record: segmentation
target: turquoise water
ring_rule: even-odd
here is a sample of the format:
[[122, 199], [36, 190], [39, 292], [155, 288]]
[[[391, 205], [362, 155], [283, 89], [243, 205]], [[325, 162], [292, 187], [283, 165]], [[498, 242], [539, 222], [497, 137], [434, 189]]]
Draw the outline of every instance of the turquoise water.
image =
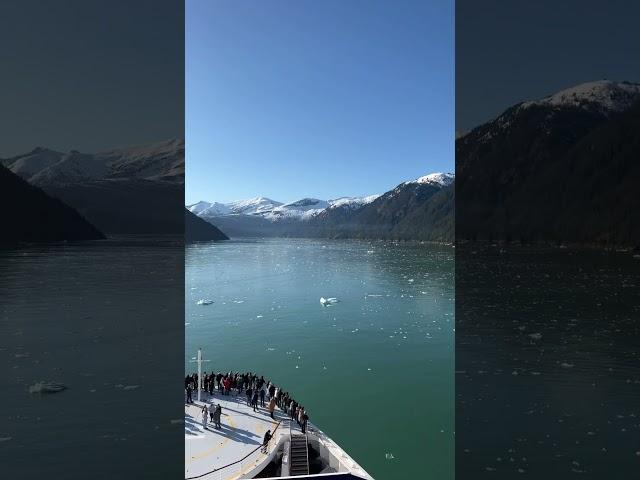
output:
[[[196, 371], [192, 360], [199, 346], [208, 360], [203, 370], [251, 370], [284, 385], [306, 408], [312, 422], [327, 433], [378, 480], [404, 477], [454, 479], [454, 250], [448, 247], [399, 244], [385, 242], [273, 239], [237, 240], [215, 244], [196, 244], [186, 248], [185, 335], [186, 348], [185, 371]], [[324, 308], [319, 297], [336, 297], [340, 303]], [[200, 299], [213, 300], [212, 305], [197, 305]]]

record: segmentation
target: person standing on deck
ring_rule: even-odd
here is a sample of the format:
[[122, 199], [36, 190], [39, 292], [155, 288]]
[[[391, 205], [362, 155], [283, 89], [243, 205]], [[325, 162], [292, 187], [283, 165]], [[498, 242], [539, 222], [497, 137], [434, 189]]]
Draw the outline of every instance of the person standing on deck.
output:
[[301, 430], [303, 434], [306, 433], [306, 430], [309, 417], [308, 416], [305, 409], [304, 411], [303, 409], [302, 413]]
[[268, 429], [264, 436], [263, 440], [262, 453], [265, 453], [265, 455], [268, 451], [268, 444], [272, 437], [271, 431], [269, 430]]
[[213, 416], [214, 428], [219, 429], [221, 429], [221, 420], [222, 408], [220, 404], [218, 404], [215, 409]]
[[193, 389], [192, 388], [192, 384], [190, 380], [189, 380], [186, 385], [187, 399], [187, 403], [189, 404], [193, 403], [192, 394]]
[[249, 406], [251, 405], [251, 401], [253, 393], [251, 386], [250, 386], [246, 389], [247, 405]]
[[268, 388], [269, 395], [269, 399], [273, 398], [275, 396], [275, 392], [276, 388], [275, 385], [271, 384]]
[[272, 396], [269, 402], [268, 409], [270, 413], [270, 416], [273, 420], [274, 418], [274, 412], [276, 404], [275, 400], [276, 399]]
[[252, 399], [252, 403], [253, 411], [255, 412], [257, 411], [258, 403], [258, 393], [256, 389], [253, 393]]
[[201, 412], [202, 414], [202, 424], [204, 429], [207, 430], [208, 430], [207, 426], [208, 416], [208, 409], [206, 403], [202, 408]]
[[260, 389], [260, 406], [264, 408], [265, 406], [265, 401], [264, 403], [265, 397], [265, 392], [264, 383]]
[[218, 387], [220, 394], [223, 394], [222, 373], [218, 373], [216, 379], [217, 379]]
[[215, 408], [213, 402], [212, 402], [209, 408], [210, 422], [210, 423], [214, 423], [214, 418]]

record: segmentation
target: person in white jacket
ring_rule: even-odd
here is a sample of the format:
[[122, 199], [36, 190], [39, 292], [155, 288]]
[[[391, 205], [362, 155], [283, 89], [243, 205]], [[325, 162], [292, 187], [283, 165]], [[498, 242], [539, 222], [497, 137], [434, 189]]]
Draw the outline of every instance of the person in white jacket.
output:
[[208, 408], [206, 404], [205, 404], [202, 409], [201, 411], [202, 415], [202, 424], [204, 429], [207, 430], [208, 413]]

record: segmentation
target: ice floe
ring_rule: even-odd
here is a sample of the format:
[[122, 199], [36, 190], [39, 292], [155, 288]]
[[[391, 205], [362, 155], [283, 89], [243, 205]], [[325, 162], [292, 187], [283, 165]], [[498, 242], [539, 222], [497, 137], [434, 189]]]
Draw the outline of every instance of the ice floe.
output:
[[57, 393], [66, 390], [68, 387], [63, 384], [56, 382], [47, 382], [41, 381], [29, 386], [29, 393], [34, 394], [44, 394]]
[[337, 298], [333, 297], [325, 298], [326, 297], [321, 297], [320, 299], [320, 303], [325, 306], [328, 306], [333, 305], [339, 303], [339, 301]]

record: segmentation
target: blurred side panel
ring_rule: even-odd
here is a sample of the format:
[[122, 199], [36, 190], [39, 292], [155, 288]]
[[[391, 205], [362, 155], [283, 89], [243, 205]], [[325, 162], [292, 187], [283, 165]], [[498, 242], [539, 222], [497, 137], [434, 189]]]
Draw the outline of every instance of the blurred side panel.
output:
[[184, 341], [184, 7], [183, 1], [117, 0], [111, 2], [11, 0], [0, 5], [0, 54], [3, 66], [0, 93], [0, 203], [3, 225], [0, 241], [0, 376], [3, 380], [0, 415], [0, 462], [3, 478], [181, 478], [184, 455], [181, 382]]
[[639, 357], [640, 269], [640, 162], [640, 64], [635, 61], [640, 35], [634, 23], [640, 11], [638, 5], [625, 2], [565, 1], [512, 2], [459, 0], [456, 5], [456, 477], [460, 479], [567, 478], [574, 476], [585, 478], [634, 478], [638, 470], [640, 371]]

